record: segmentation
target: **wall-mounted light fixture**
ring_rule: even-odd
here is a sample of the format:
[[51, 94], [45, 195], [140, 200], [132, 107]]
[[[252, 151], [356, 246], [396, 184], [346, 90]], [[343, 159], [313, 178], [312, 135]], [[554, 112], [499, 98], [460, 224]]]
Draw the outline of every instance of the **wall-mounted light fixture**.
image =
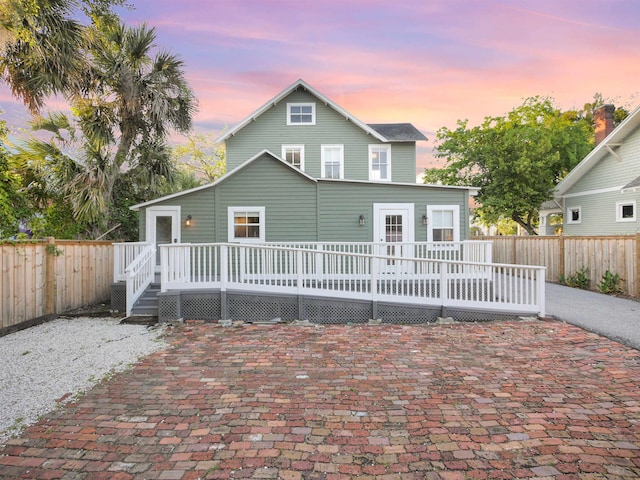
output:
[[191, 225], [192, 217], [193, 216], [189, 215], [186, 218], [185, 222], [185, 226], [188, 227], [192, 226]]
[[422, 217], [422, 224], [424, 225], [428, 225], [428, 218], [426, 214], [423, 214]]
[[361, 226], [365, 225], [365, 218], [364, 214], [360, 214], [359, 219], [359, 225]]

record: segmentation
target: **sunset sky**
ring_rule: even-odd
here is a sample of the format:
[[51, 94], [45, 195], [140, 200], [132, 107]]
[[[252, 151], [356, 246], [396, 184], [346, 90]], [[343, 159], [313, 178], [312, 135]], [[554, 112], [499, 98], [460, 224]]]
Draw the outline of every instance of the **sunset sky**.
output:
[[[614, 104], [634, 109], [640, 102], [640, 1], [636, 0], [320, 0], [215, 0], [130, 0], [136, 9], [119, 11], [128, 24], [146, 23], [157, 28], [159, 46], [179, 55], [185, 61], [187, 77], [201, 106], [195, 120], [195, 131], [218, 133], [226, 126], [233, 126], [300, 77], [365, 123], [411, 122], [430, 139], [419, 148], [419, 168], [433, 164], [431, 153], [436, 130], [444, 126], [454, 128], [458, 119], [467, 119], [475, 126], [486, 116], [503, 115], [529, 96], [552, 96], [561, 109], [583, 106], [597, 91]], [[26, 120], [27, 115], [5, 86], [0, 86], [0, 108], [6, 112], [2, 117], [14, 126]]]

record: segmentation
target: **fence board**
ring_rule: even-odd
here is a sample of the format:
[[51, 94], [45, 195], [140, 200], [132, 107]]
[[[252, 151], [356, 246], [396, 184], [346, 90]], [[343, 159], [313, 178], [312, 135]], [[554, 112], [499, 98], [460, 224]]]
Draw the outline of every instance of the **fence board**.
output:
[[107, 302], [110, 295], [110, 287], [113, 276], [113, 246], [111, 242], [86, 242], [49, 239], [48, 243], [44, 241], [25, 241], [0, 244], [0, 329], [14, 326], [26, 321], [52, 313], [59, 313], [88, 304]]
[[597, 286], [607, 271], [619, 275], [623, 280], [624, 294], [640, 298], [640, 234], [628, 236], [575, 237], [571, 236], [534, 236], [520, 237], [514, 236], [478, 237], [477, 240], [491, 240], [493, 244], [493, 261], [499, 263], [512, 263], [526, 265], [539, 265], [547, 267], [546, 281], [557, 282], [561, 274], [572, 275], [583, 268], [587, 269], [591, 289], [597, 290]]

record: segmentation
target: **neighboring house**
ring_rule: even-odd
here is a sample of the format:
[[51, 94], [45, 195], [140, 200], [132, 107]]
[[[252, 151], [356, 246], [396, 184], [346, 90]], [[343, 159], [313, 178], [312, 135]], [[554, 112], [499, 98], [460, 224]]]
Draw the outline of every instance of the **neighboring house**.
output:
[[474, 188], [416, 184], [416, 142], [427, 139], [411, 124], [365, 124], [304, 82], [299, 80], [272, 99], [219, 139], [226, 143], [227, 174], [211, 184], [136, 205], [132, 209], [140, 212], [140, 239], [155, 243], [178, 242], [370, 242], [459, 241], [469, 238], [469, 195], [476, 193]]
[[[640, 217], [638, 210], [640, 203], [640, 107], [632, 112], [617, 128], [613, 129], [613, 113], [615, 109], [612, 105], [606, 105], [595, 112], [596, 120], [596, 147], [556, 186], [554, 202], [547, 202], [541, 210], [541, 222], [544, 226], [549, 215], [560, 213], [564, 215], [563, 234], [568, 235], [632, 235], [640, 232]], [[549, 235], [550, 231], [543, 232], [541, 227], [541, 232]]]

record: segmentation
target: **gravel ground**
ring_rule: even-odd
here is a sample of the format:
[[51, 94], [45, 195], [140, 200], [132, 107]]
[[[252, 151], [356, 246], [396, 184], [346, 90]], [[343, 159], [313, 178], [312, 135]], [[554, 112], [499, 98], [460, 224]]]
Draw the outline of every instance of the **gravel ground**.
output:
[[100, 382], [108, 373], [122, 371], [142, 357], [166, 347], [162, 337], [165, 328], [119, 324], [119, 319], [82, 317], [71, 319], [58, 319], [48, 323], [17, 332], [0, 338], [0, 443], [21, 432], [23, 428], [36, 422], [39, 417], [49, 412]]

